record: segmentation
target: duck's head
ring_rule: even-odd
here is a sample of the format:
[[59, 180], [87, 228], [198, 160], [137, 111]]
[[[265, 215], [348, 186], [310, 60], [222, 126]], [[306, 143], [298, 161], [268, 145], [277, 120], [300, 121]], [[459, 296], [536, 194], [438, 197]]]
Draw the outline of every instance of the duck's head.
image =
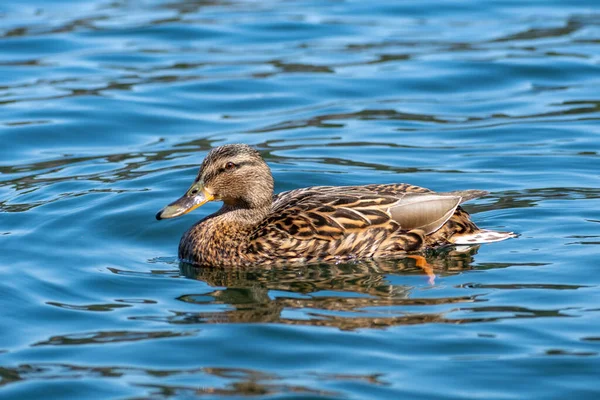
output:
[[183, 196], [158, 212], [156, 216], [157, 220], [177, 217], [189, 212], [210, 201], [222, 201], [231, 208], [243, 208], [250, 209], [268, 207], [272, 201], [274, 183], [270, 170], [258, 151], [245, 144], [230, 144], [212, 149], [205, 158], [193, 183]]

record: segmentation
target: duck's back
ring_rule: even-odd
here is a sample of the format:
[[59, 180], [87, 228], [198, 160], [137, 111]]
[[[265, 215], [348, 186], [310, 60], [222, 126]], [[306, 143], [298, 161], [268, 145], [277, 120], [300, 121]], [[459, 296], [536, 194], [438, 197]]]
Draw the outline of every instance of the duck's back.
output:
[[468, 214], [458, 207], [461, 202], [483, 195], [483, 191], [468, 191], [437, 194], [426, 188], [405, 184], [374, 185], [337, 187], [331, 186], [310, 187], [288, 191], [274, 196], [271, 212], [250, 236], [250, 253], [264, 259], [326, 260], [389, 256], [398, 253], [418, 250], [424, 247], [450, 243], [449, 238], [455, 235], [474, 234], [479, 229], [469, 219]]

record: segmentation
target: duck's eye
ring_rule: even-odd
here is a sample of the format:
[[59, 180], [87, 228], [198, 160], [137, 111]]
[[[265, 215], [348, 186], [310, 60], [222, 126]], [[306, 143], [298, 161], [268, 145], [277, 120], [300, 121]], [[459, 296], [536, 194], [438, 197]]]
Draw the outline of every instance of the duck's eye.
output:
[[236, 166], [233, 162], [227, 162], [225, 166], [225, 169], [228, 170], [233, 170], [237, 167]]

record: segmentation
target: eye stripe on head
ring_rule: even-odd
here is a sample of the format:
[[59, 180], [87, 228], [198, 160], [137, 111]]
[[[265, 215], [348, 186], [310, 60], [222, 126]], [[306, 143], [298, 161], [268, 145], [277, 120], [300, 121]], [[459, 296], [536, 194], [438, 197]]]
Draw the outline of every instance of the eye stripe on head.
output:
[[[235, 163], [232, 162], [228, 162], [225, 166], [225, 167], [219, 169], [218, 171], [219, 173], [224, 172], [228, 172], [232, 171], [237, 170], [245, 166], [251, 166], [258, 165], [258, 163], [253, 161], [243, 161]], [[228, 165], [233, 164], [230, 166]]]
[[239, 169], [245, 166], [254, 166], [259, 165], [259, 162], [253, 161], [244, 161], [233, 164], [236, 166], [229, 170], [225, 167], [220, 168], [215, 170], [204, 171], [203, 179], [205, 183], [210, 181], [222, 173], [234, 171]]
[[[247, 145], [237, 144], [232, 144], [212, 149], [207, 155], [202, 164], [199, 172], [197, 180], [203, 180], [207, 183], [222, 173], [235, 171], [245, 166], [257, 166], [265, 163], [257, 150]], [[230, 162], [234, 166], [229, 166]]]
[[259, 163], [255, 161], [241, 161], [243, 162], [235, 163], [235, 165], [238, 169], [242, 167], [243, 166], [249, 166], [258, 165]]

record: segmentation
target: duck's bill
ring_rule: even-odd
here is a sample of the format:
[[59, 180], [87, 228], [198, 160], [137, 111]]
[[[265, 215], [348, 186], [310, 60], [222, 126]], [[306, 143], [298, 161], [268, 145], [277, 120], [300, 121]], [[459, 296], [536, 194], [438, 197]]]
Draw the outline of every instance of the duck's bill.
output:
[[[157, 220], [173, 218], [183, 215], [193, 210], [214, 199], [213, 195], [207, 192], [203, 186], [198, 185], [198, 187], [192, 186], [184, 196], [166, 206], [155, 215]], [[198, 189], [196, 194], [192, 194], [195, 188]]]

